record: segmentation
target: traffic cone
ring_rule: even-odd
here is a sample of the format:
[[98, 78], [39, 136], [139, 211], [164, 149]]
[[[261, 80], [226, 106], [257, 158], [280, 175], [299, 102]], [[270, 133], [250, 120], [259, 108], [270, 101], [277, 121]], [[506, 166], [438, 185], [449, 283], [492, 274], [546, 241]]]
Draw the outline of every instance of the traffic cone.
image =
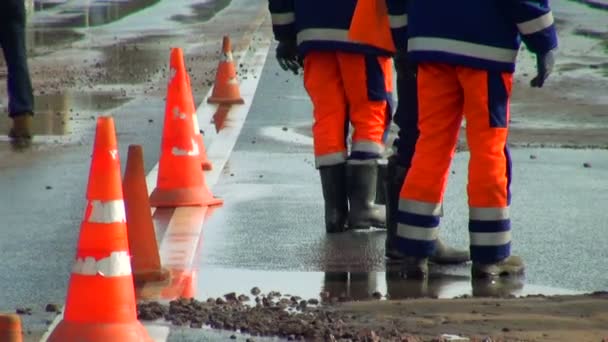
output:
[[157, 207], [199, 206], [222, 204], [223, 201], [214, 197], [206, 185], [204, 174], [201, 170], [201, 149], [194, 134], [193, 120], [194, 108], [187, 75], [184, 66], [182, 49], [176, 48], [171, 50], [170, 65], [172, 74], [169, 82], [166, 103], [159, 169], [156, 187], [150, 197], [150, 206]]
[[216, 78], [212, 94], [207, 101], [208, 103], [217, 104], [243, 104], [244, 101], [240, 94], [239, 86], [232, 54], [230, 38], [227, 36], [223, 36], [222, 53], [222, 58], [217, 69]]
[[196, 113], [196, 108], [192, 94], [190, 78], [186, 70], [185, 63], [183, 56], [183, 51], [179, 48], [174, 48], [171, 50], [176, 50], [175, 53], [181, 61], [175, 66], [182, 69], [186, 76], [187, 89], [183, 100], [184, 112], [191, 112], [193, 116], [192, 117], [193, 122], [194, 136], [199, 148], [201, 159], [201, 166], [202, 170], [212, 170], [212, 164], [208, 159], [203, 139], [203, 135], [201, 134]]
[[162, 268], [157, 243], [148, 195], [143, 162], [143, 150], [141, 145], [130, 145], [128, 151], [128, 155], [125, 173], [123, 183], [127, 228], [127, 233], [131, 258], [131, 264], [134, 281], [137, 283], [152, 281], [161, 281], [165, 279], [169, 276], [168, 270]]
[[7, 342], [22, 342], [22, 336], [21, 321], [19, 316], [15, 314], [0, 314], [0, 341]]
[[81, 225], [75, 263], [71, 273], [63, 319], [54, 330], [47, 341], [53, 342], [58, 341], [151, 341], [144, 327], [137, 319], [133, 280], [131, 269], [126, 224], [126, 217], [120, 173], [120, 165], [113, 119], [109, 117], [100, 117], [97, 121], [96, 133], [86, 195], [87, 205]]

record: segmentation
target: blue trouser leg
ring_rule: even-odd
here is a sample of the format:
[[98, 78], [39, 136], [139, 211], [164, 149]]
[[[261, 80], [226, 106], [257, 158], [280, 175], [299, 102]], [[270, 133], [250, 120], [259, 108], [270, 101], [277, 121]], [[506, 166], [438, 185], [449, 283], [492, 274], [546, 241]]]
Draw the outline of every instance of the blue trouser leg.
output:
[[394, 146], [397, 152], [399, 164], [406, 169], [410, 167], [419, 133], [418, 128], [418, 114], [417, 91], [416, 65], [409, 63], [403, 59], [396, 59], [395, 63], [397, 71], [397, 85], [398, 105], [393, 119], [395, 123], [399, 128], [397, 137], [394, 142]]
[[7, 84], [9, 100], [9, 115], [13, 117], [28, 113], [33, 113], [34, 101], [27, 60], [25, 30], [25, 8], [23, 0], [2, 0], [0, 6], [0, 42], [4, 55], [8, 71]]

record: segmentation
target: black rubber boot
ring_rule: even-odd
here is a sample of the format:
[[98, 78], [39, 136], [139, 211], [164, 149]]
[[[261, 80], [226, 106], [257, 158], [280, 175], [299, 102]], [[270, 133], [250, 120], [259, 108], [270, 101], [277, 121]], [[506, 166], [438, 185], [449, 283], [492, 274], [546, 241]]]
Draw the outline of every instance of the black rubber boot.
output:
[[385, 256], [390, 259], [402, 259], [403, 255], [398, 250], [395, 243], [397, 230], [397, 220], [399, 197], [400, 191], [406, 175], [407, 169], [398, 164], [396, 155], [388, 158], [386, 177], [384, 180], [384, 188], [386, 203], [386, 220], [387, 236], [385, 246]]
[[327, 233], [336, 233], [345, 232], [348, 213], [348, 203], [346, 185], [346, 168], [344, 163], [338, 165], [319, 167], [324, 200], [325, 214], [325, 224]]
[[376, 162], [368, 164], [347, 164], [347, 188], [350, 207], [348, 218], [349, 229], [369, 229], [370, 227], [385, 228], [385, 213], [384, 206], [379, 206], [375, 204], [378, 170]]
[[378, 169], [375, 203], [379, 205], [386, 205], [386, 189], [385, 182], [387, 178], [388, 166], [386, 159], [382, 159], [384, 160], [379, 160], [377, 165]]

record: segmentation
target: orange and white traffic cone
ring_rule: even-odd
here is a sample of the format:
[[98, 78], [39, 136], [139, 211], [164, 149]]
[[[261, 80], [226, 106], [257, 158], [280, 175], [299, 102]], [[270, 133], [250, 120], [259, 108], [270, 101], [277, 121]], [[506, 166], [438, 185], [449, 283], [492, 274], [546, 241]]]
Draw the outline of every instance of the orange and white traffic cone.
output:
[[216, 74], [216, 78], [212, 94], [208, 99], [208, 103], [217, 104], [243, 104], [244, 101], [240, 94], [239, 85], [232, 54], [230, 38], [227, 36], [223, 36], [222, 53], [222, 58], [220, 61]]
[[128, 151], [128, 155], [123, 184], [128, 238], [131, 257], [131, 264], [133, 276], [136, 283], [152, 281], [161, 281], [166, 279], [169, 275], [168, 270], [162, 268], [161, 264], [148, 195], [143, 160], [143, 150], [141, 145], [130, 145]]
[[183, 55], [181, 49], [172, 49], [170, 62], [171, 76], [168, 87], [160, 158], [157, 185], [150, 197], [150, 204], [154, 207], [170, 207], [220, 205], [223, 201], [214, 197], [206, 185], [205, 176], [201, 169], [201, 148], [194, 133], [193, 120], [194, 109], [187, 75], [183, 62]]
[[63, 319], [54, 330], [47, 341], [53, 342], [64, 341], [151, 341], [144, 327], [137, 319], [135, 296], [130, 261], [126, 224], [126, 218], [121, 181], [119, 157], [113, 119], [109, 117], [99, 117], [97, 123], [95, 140], [86, 197], [88, 202], [81, 226], [75, 262], [70, 279]]
[[22, 342], [22, 334], [21, 321], [19, 316], [15, 314], [0, 314], [0, 341], [5, 342]]

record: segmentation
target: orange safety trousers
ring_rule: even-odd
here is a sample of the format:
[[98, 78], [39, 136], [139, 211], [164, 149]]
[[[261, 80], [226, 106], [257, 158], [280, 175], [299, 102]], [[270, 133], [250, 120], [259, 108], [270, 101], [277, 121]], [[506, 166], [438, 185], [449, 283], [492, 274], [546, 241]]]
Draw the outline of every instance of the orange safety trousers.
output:
[[307, 54], [304, 60], [304, 85], [312, 101], [314, 118], [313, 131], [315, 162], [316, 167], [328, 166], [344, 163], [347, 158], [347, 150], [346, 141], [349, 122], [353, 127], [350, 159], [374, 160], [380, 157], [384, 149], [383, 139], [387, 125], [390, 119], [389, 96], [392, 86], [392, 66], [390, 57], [338, 52], [314, 51]]
[[412, 164], [400, 193], [398, 228], [399, 243], [406, 254], [423, 257], [429, 256], [433, 253], [444, 192], [447, 184], [449, 169], [456, 147], [463, 116], [466, 120], [466, 136], [470, 153], [467, 188], [469, 208], [469, 227], [472, 260], [479, 262], [494, 262], [510, 255], [510, 221], [509, 217], [511, 165], [507, 145], [509, 114], [509, 101], [512, 85], [512, 74], [437, 63], [421, 63], [418, 67], [417, 81], [418, 99], [418, 126], [420, 135], [416, 144]]

